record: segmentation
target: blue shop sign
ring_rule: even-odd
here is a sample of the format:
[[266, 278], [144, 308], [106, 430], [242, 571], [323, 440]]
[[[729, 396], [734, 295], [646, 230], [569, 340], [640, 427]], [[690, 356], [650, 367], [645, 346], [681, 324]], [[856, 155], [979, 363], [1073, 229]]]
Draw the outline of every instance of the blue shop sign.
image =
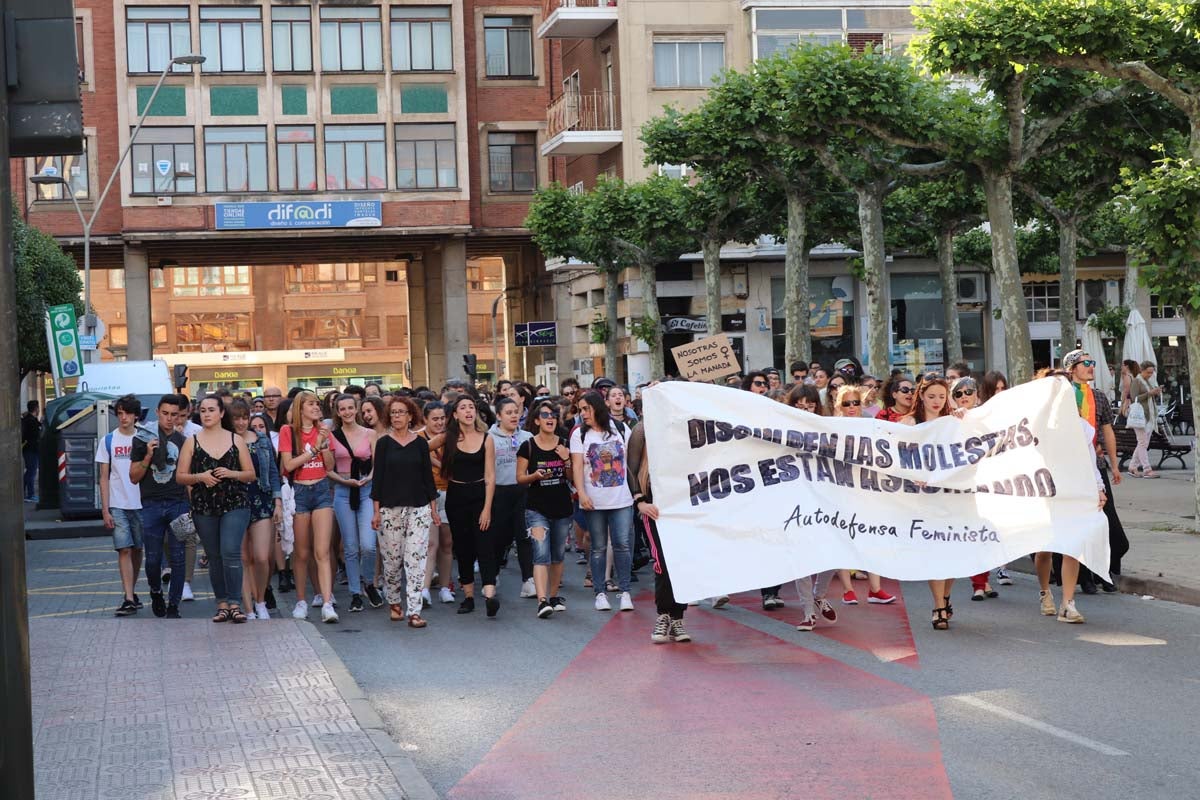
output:
[[215, 204], [216, 228], [220, 230], [256, 229], [337, 228], [380, 227], [382, 223], [381, 200], [362, 200], [358, 201], [304, 201], [221, 203]]

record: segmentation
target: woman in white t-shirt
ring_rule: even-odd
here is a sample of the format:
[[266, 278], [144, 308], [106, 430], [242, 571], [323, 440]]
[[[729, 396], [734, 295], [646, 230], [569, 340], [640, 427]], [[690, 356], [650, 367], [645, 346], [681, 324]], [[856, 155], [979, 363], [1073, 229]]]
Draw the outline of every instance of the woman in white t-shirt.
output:
[[633, 530], [633, 499], [627, 483], [627, 445], [630, 428], [612, 423], [605, 400], [598, 392], [590, 391], [581, 398], [579, 407], [582, 423], [571, 433], [570, 444], [573, 476], [581, 508], [584, 512], [591, 537], [590, 567], [595, 580], [595, 608], [604, 612], [612, 609], [599, 576], [605, 573], [607, 544], [610, 536], [613, 544], [615, 572], [620, 593], [619, 606], [621, 611], [633, 611], [633, 605], [629, 592], [632, 556], [631, 546]]

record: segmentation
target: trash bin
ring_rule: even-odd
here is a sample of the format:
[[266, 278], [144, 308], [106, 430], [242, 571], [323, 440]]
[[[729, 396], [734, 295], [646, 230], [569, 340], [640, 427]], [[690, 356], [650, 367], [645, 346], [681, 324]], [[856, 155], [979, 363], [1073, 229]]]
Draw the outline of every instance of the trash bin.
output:
[[[39, 468], [39, 509], [52, 509], [59, 508], [62, 466], [60, 462], [61, 447], [59, 426], [85, 409], [93, 407], [100, 399], [112, 399], [112, 395], [101, 393], [79, 393], [66, 395], [49, 402], [46, 407], [42, 437], [40, 441]], [[89, 459], [94, 458], [95, 446], [95, 419], [90, 422], [93, 441]], [[83, 446], [77, 442], [74, 446]]]

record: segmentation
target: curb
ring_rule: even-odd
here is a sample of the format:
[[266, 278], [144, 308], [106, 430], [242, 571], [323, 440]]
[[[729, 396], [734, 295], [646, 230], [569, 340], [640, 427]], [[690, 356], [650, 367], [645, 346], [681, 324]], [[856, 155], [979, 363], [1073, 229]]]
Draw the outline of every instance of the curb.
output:
[[[1154, 599], [1194, 606], [1200, 606], [1200, 588], [1183, 586], [1159, 579], [1124, 575], [1118, 575], [1116, 583], [1120, 593], [1150, 596]], [[1026, 563], [1026, 558], [1006, 565], [1008, 570], [1032, 575], [1036, 574], [1032, 564]]]
[[440, 800], [439, 796], [410, 758], [388, 734], [382, 719], [370, 704], [369, 700], [338, 655], [312, 622], [297, 625], [315, 651], [323, 666], [329, 673], [335, 686], [348, 705], [358, 725], [366, 732], [382, 755], [404, 792], [404, 800]]
[[24, 532], [26, 540], [52, 540], [107, 537], [111, 536], [111, 531], [107, 530], [99, 520], [88, 520], [77, 522], [66, 521], [56, 522], [39, 522], [25, 521]]

